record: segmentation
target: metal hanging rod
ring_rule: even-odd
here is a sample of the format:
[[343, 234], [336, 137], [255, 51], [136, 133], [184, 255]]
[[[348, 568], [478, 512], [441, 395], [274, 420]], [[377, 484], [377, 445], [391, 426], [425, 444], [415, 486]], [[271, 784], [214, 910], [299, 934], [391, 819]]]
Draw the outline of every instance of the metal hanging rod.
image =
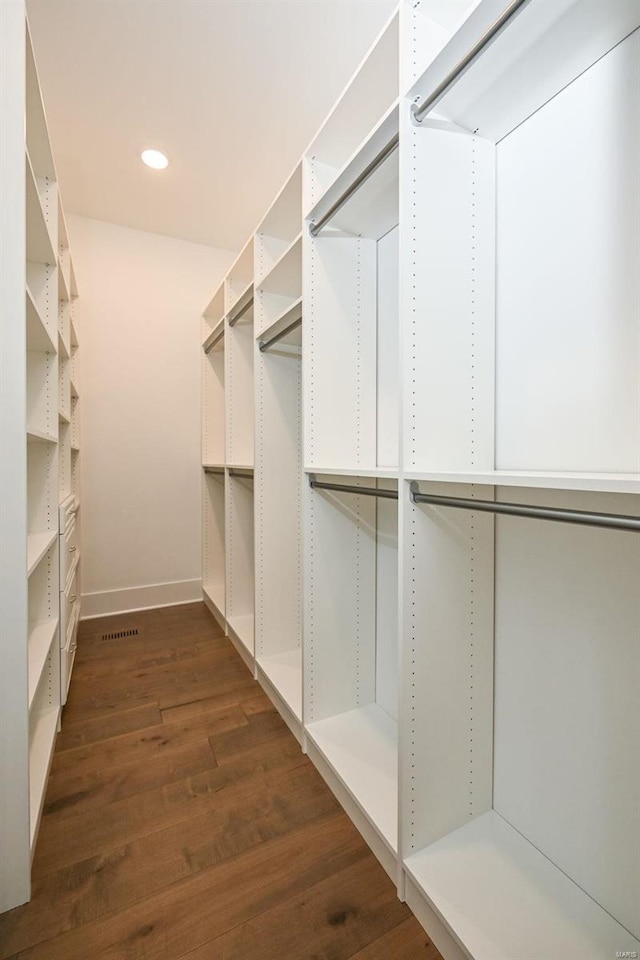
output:
[[410, 496], [413, 503], [422, 503], [481, 512], [485, 512], [567, 523], [630, 531], [640, 532], [640, 518], [637, 517], [551, 507], [545, 507], [496, 501], [490, 501], [425, 494], [420, 492], [417, 483], [413, 482], [410, 486]]
[[253, 479], [254, 473], [253, 469], [249, 468], [229, 468], [228, 473], [230, 477], [243, 478], [248, 478]]
[[224, 467], [205, 466], [203, 471], [207, 474], [224, 475], [225, 471]]
[[359, 495], [372, 496], [380, 498], [398, 500], [398, 491], [372, 487], [361, 487], [353, 485], [332, 483], [316, 480], [314, 475], [309, 475], [309, 484], [311, 488], [323, 489], [332, 491], [353, 493]]
[[214, 339], [209, 341], [204, 348], [204, 353], [207, 355], [220, 340], [223, 339], [225, 331], [224, 330], [224, 324], [220, 332]]
[[369, 178], [384, 161], [399, 147], [399, 136], [397, 132], [393, 137], [376, 155], [373, 159], [340, 196], [320, 219], [309, 224], [309, 233], [315, 238], [320, 232], [350, 198]]
[[253, 296], [234, 314], [230, 314], [227, 319], [228, 321], [228, 325], [232, 327], [247, 313], [249, 309], [253, 306], [254, 300]]
[[281, 331], [265, 341], [260, 340], [258, 344], [260, 352], [265, 352], [272, 346], [284, 338], [289, 333], [298, 327], [302, 325], [302, 316], [301, 316], [287, 326]]
[[448, 90], [459, 78], [466, 69], [493, 39], [508, 22], [528, 0], [513, 0], [499, 17], [491, 24], [479, 39], [447, 75], [444, 79], [426, 99], [423, 103], [412, 105], [411, 111], [413, 120], [419, 124]]

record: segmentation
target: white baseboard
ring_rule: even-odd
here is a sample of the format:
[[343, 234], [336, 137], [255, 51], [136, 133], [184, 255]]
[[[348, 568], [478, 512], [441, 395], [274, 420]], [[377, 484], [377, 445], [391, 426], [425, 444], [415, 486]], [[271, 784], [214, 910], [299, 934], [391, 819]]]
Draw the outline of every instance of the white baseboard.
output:
[[200, 601], [202, 600], [202, 579], [194, 579], [121, 589], [82, 594], [82, 620], [93, 618]]

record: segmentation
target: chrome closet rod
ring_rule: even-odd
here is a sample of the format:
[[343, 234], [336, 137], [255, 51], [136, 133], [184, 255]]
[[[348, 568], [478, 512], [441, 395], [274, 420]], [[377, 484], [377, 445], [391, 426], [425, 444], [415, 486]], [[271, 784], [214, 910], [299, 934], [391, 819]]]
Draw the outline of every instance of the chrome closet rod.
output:
[[290, 332], [298, 327], [302, 324], [302, 317], [300, 317], [269, 339], [265, 341], [260, 340], [258, 345], [261, 352], [265, 352], [273, 345], [281, 340]]
[[397, 132], [393, 137], [379, 152], [358, 176], [332, 205], [326, 213], [316, 222], [310, 222], [309, 229], [311, 236], [316, 237], [323, 228], [335, 215], [350, 198], [388, 157], [399, 147], [399, 136]]
[[236, 314], [230, 314], [227, 319], [230, 327], [233, 327], [237, 321], [241, 319], [248, 311], [252, 307], [255, 299], [251, 297]]
[[418, 488], [417, 483], [413, 482], [410, 486], [410, 497], [413, 503], [435, 505], [468, 510], [476, 512], [486, 512], [537, 519], [636, 532], [640, 532], [640, 518], [637, 517], [551, 507], [546, 507], [497, 501], [476, 500], [468, 498], [451, 497], [421, 493]]
[[340, 492], [347, 492], [360, 495], [373, 496], [381, 498], [398, 500], [398, 494], [396, 490], [391, 490], [372, 487], [360, 487], [353, 485], [330, 483], [332, 482], [317, 481], [313, 475], [309, 476], [309, 484], [311, 488], [323, 489]]
[[411, 110], [412, 116], [415, 122], [420, 123], [426, 115], [462, 74], [465, 70], [516, 13], [529, 0], [513, 0], [502, 13], [487, 29], [479, 39], [447, 75], [431, 94], [426, 99], [423, 103], [412, 105]]
[[224, 326], [219, 334], [214, 340], [207, 344], [208, 345], [203, 349], [206, 356], [213, 348], [224, 336]]

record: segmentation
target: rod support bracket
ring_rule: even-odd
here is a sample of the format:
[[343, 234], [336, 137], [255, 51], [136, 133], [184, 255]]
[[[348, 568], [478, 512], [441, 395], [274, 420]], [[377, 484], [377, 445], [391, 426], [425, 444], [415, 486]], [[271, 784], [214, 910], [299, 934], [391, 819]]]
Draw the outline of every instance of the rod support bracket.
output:
[[409, 487], [410, 501], [414, 504], [416, 504], [416, 499], [415, 501], [416, 494], [420, 493], [418, 481], [410, 481]]

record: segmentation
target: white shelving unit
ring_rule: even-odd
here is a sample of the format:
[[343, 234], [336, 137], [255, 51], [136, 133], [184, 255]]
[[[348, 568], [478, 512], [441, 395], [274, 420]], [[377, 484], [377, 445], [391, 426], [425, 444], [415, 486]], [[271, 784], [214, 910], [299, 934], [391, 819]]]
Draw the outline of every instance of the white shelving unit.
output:
[[0, 525], [3, 546], [0, 585], [2, 636], [0, 644], [0, 766], [3, 786], [0, 795], [0, 911], [29, 900], [31, 859], [35, 848], [50, 764], [61, 714], [61, 649], [64, 633], [60, 609], [58, 513], [59, 497], [70, 477], [70, 432], [73, 428], [69, 362], [71, 348], [69, 299], [77, 294], [43, 106], [23, 2], [15, 0], [0, 7], [0, 121], [3, 145], [0, 196], [3, 259], [0, 268], [0, 292], [3, 314], [13, 321], [1, 325], [3, 408], [0, 430], [2, 452]]
[[[640, 195], [637, 172], [640, 3], [597, 0], [443, 3], [406, 0], [387, 25], [234, 265], [224, 286], [225, 353], [231, 315], [254, 295], [249, 350], [230, 383], [228, 358], [215, 409], [226, 412], [226, 449], [208, 462], [227, 473], [205, 479], [205, 528], [210, 560], [203, 579], [211, 608], [217, 604], [207, 583], [224, 583], [226, 625], [243, 656], [447, 960], [603, 960], [640, 951], [640, 832], [640, 710], [634, 684], [640, 664], [640, 538], [633, 519], [640, 517], [639, 241]], [[230, 456], [230, 410], [245, 424], [254, 410], [252, 444]], [[255, 434], [255, 483], [233, 476], [233, 466], [251, 467]], [[455, 68], [478, 43], [478, 52], [462, 73]], [[497, 34], [492, 25], [508, 9], [511, 14]], [[431, 110], [422, 118], [421, 105], [437, 94]]]

